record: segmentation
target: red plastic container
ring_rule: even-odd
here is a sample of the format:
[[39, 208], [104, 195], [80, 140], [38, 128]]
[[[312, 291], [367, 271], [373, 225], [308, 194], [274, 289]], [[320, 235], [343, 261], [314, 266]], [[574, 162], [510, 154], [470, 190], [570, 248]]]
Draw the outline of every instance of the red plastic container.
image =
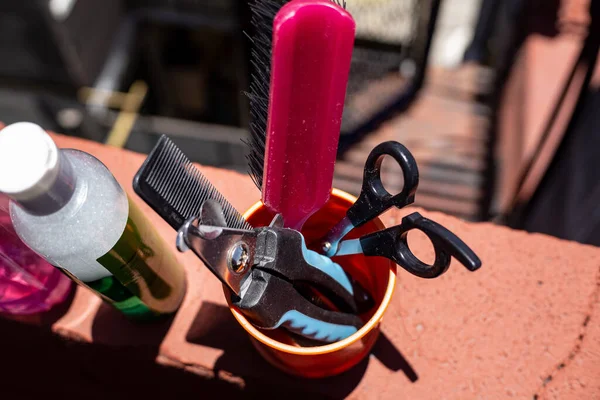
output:
[[[350, 274], [373, 296], [376, 303], [375, 307], [361, 317], [365, 321], [365, 325], [353, 335], [339, 342], [315, 347], [300, 347], [283, 329], [271, 330], [262, 330], [255, 327], [236, 308], [229, 304], [235, 318], [250, 336], [253, 344], [258, 351], [268, 362], [287, 373], [299, 376], [315, 378], [331, 376], [344, 372], [357, 364], [369, 354], [379, 335], [379, 325], [390, 302], [396, 286], [396, 265], [387, 259], [376, 257], [365, 257], [360, 254], [334, 259]], [[346, 211], [356, 200], [353, 196], [334, 188], [329, 200], [324, 207], [309, 219], [302, 230], [308, 243], [319, 238], [344, 216]], [[269, 224], [273, 214], [259, 201], [243, 215], [252, 226], [264, 226]], [[358, 237], [371, 232], [384, 229], [384, 225], [378, 218], [349, 233], [348, 238]], [[224, 288], [225, 296], [229, 300], [229, 290]]]

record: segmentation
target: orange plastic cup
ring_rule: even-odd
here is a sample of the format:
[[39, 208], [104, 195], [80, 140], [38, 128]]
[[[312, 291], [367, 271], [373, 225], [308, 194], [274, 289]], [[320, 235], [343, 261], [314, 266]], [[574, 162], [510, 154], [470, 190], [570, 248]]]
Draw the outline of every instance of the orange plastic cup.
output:
[[[375, 306], [361, 317], [365, 323], [363, 327], [350, 337], [334, 343], [312, 347], [303, 347], [295, 342], [285, 329], [267, 330], [260, 329], [251, 324], [239, 310], [231, 304], [229, 291], [224, 288], [229, 307], [235, 318], [250, 336], [252, 344], [268, 362], [287, 373], [298, 376], [316, 378], [337, 375], [353, 367], [369, 354], [380, 333], [380, 323], [390, 302], [396, 286], [396, 265], [389, 260], [379, 257], [364, 257], [362, 254], [335, 258], [337, 262], [372, 295], [375, 301]], [[344, 216], [346, 211], [356, 201], [356, 197], [334, 188], [329, 202], [318, 212], [309, 219], [302, 230], [307, 243], [320, 238]], [[262, 203], [258, 202], [243, 215], [252, 226], [265, 226], [269, 224], [273, 216]], [[386, 228], [379, 219], [374, 219], [361, 227], [353, 230], [346, 238], [354, 238]]]

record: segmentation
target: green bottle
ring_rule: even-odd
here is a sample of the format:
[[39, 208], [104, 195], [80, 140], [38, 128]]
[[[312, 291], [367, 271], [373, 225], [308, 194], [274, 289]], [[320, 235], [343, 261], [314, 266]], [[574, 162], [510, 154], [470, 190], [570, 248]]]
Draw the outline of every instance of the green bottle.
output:
[[10, 214], [15, 230], [23, 242], [78, 283], [88, 287], [126, 315], [138, 320], [146, 320], [174, 313], [182, 302], [186, 289], [186, 279], [184, 270], [154, 228], [127, 195], [111, 173], [99, 160], [87, 153], [76, 150], [59, 150], [48, 134], [36, 124], [22, 122], [5, 127], [0, 133], [0, 191], [11, 197]]

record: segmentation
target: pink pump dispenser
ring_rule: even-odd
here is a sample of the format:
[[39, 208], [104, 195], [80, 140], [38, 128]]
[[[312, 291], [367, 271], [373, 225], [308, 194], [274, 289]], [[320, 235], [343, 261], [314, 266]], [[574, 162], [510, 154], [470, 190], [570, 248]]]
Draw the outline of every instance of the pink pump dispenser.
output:
[[263, 203], [274, 213], [282, 213], [286, 227], [300, 230], [305, 221], [325, 204], [330, 197], [343, 109], [355, 35], [355, 22], [346, 10], [329, 0], [292, 0], [279, 11], [274, 20], [270, 94], [262, 195]]

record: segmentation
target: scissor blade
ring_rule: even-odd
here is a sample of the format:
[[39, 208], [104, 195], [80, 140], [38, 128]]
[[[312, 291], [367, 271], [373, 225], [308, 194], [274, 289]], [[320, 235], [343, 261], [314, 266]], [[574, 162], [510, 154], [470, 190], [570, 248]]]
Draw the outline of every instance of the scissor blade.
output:
[[[192, 250], [220, 280], [232, 290], [236, 295], [240, 295], [241, 286], [245, 278], [250, 274], [256, 245], [256, 236], [254, 231], [248, 231], [217, 226], [199, 225], [198, 218], [193, 218], [185, 222], [179, 231], [179, 237], [184, 241], [186, 246]], [[182, 250], [186, 249], [182, 246], [178, 246]]]
[[362, 254], [363, 252], [362, 246], [359, 239], [348, 240], [342, 241], [339, 245], [335, 256], [340, 256], [358, 254]]

